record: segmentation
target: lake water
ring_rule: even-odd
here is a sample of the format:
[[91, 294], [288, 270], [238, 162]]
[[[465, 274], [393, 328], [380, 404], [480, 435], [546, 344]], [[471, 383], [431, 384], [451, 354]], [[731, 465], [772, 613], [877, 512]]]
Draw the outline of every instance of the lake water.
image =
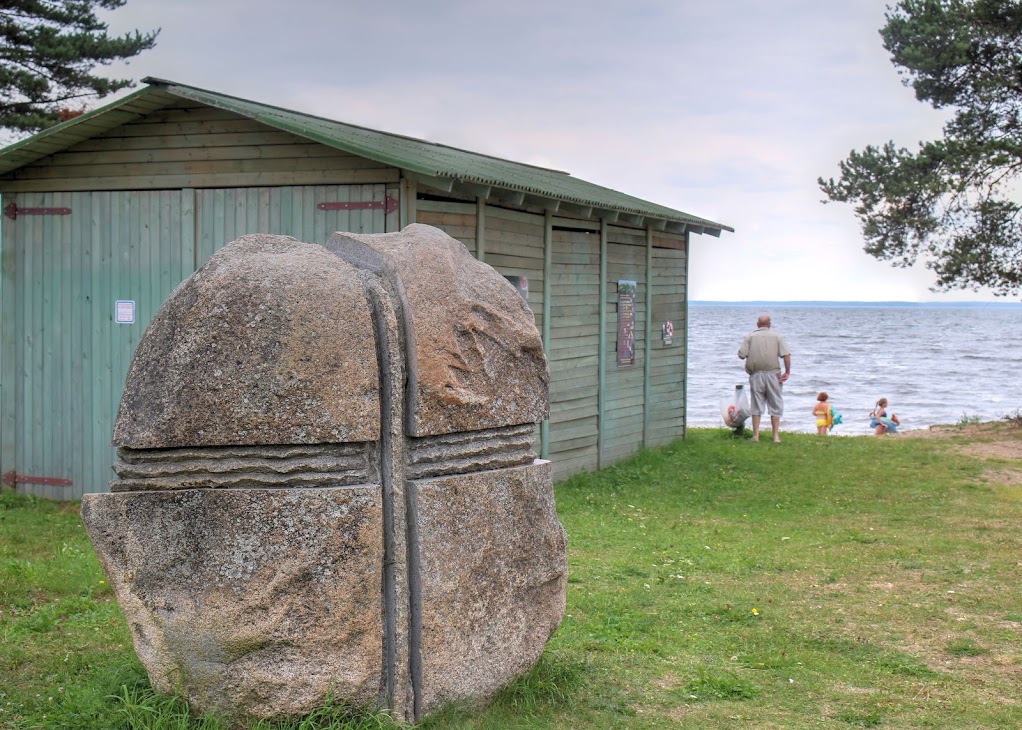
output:
[[888, 304], [725, 304], [689, 303], [688, 425], [695, 427], [724, 427], [720, 415], [721, 400], [733, 393], [736, 384], [748, 384], [743, 362], [736, 355], [743, 336], [754, 329], [758, 313], [770, 314], [773, 329], [784, 336], [792, 353], [792, 373], [784, 387], [785, 409], [781, 430], [815, 432], [812, 409], [819, 391], [828, 391], [832, 405], [845, 421], [834, 428], [834, 434], [855, 435], [869, 433], [868, 413], [880, 396], [889, 399], [888, 411], [898, 415], [905, 429], [926, 428], [935, 424], [955, 424], [967, 417], [996, 421], [1022, 408], [1022, 304], [981, 306]]

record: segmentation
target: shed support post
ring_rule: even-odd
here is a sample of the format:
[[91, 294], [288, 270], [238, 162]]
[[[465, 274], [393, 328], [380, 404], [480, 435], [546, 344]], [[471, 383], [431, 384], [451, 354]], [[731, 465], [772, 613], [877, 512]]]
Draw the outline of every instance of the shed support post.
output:
[[644, 327], [645, 337], [643, 375], [643, 419], [642, 444], [643, 448], [648, 448], [651, 438], [652, 405], [651, 400], [651, 369], [653, 350], [653, 335], [652, 331], [653, 315], [653, 288], [652, 284], [653, 274], [653, 228], [647, 225], [646, 232], [645, 273], [646, 290], [645, 295], [645, 322]]
[[415, 181], [402, 176], [400, 186], [400, 229], [416, 222], [416, 207], [417, 185]]
[[485, 262], [486, 258], [485, 221], [486, 198], [481, 196], [477, 197], [476, 208], [476, 258], [480, 261]]
[[599, 290], [598, 325], [599, 329], [598, 340], [598, 424], [597, 469], [604, 467], [606, 391], [607, 296], [608, 282], [608, 264], [607, 259], [608, 237], [608, 222], [606, 217], [600, 219], [599, 266]]
[[[549, 361], [551, 355], [550, 338], [551, 329], [552, 269], [552, 248], [553, 216], [552, 212], [547, 211], [544, 216], [544, 235], [543, 290], [544, 294], [542, 336], [546, 356]], [[550, 437], [549, 433], [550, 421], [549, 416], [541, 424], [541, 458], [545, 459], [549, 458]]]
[[[16, 449], [15, 418], [16, 385], [15, 370], [15, 332], [16, 326], [14, 285], [15, 279], [17, 222], [9, 221], [1, 226], [2, 235], [0, 242], [0, 310], [4, 314], [0, 319], [0, 473], [16, 469], [15, 454]], [[15, 196], [3, 195], [3, 203], [14, 202]]]
[[682, 372], [683, 376], [682, 385], [683, 402], [682, 431], [682, 438], [687, 437], [688, 391], [689, 330], [689, 307], [688, 288], [690, 268], [690, 233], [687, 229], [684, 234], [684, 256], [683, 305], [683, 320], [682, 324], [684, 335], [682, 342], [684, 346], [682, 362]]

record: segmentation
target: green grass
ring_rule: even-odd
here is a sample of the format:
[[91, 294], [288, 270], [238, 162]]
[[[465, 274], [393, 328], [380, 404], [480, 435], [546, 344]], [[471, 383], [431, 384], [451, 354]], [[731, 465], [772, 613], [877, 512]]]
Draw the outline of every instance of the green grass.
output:
[[[539, 665], [483, 709], [451, 707], [423, 724], [428, 728], [862, 728], [989, 728], [1022, 726], [1022, 628], [1019, 585], [1022, 513], [1018, 483], [993, 483], [986, 474], [1019, 473], [1022, 463], [1000, 455], [988, 464], [960, 448], [972, 438], [966, 429], [945, 439], [820, 438], [814, 435], [784, 434], [784, 444], [754, 443], [721, 430], [694, 430], [686, 441], [646, 453], [598, 473], [576, 476], [557, 485], [558, 508], [569, 537], [568, 613]], [[215, 718], [190, 719], [183, 703], [154, 695], [132, 650], [126, 628], [77, 518], [77, 506], [46, 503], [3, 491], [0, 502], [0, 728], [223, 728]], [[327, 706], [310, 718], [260, 729], [399, 728], [385, 714], [350, 716], [344, 707]], [[1022, 433], [1006, 425], [1001, 437], [1022, 440]]]

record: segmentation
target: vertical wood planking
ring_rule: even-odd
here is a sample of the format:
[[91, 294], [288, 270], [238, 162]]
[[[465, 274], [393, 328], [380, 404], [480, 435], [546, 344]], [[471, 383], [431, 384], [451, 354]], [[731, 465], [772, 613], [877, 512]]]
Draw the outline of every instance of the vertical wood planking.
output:
[[485, 198], [478, 197], [476, 203], [476, 222], [475, 251], [476, 258], [481, 261], [486, 262], [486, 228], [485, 221], [486, 217], [485, 213], [486, 211]]
[[[2, 348], [3, 375], [0, 410], [5, 465], [27, 475], [73, 479], [74, 487], [21, 484], [22, 491], [55, 498], [77, 497], [87, 491], [106, 491], [114, 453], [109, 441], [129, 361], [146, 325], [173, 288], [226, 242], [243, 234], [264, 230], [306, 238], [311, 231], [324, 241], [335, 230], [382, 232], [398, 213], [387, 214], [383, 207], [354, 210], [317, 211], [315, 192], [328, 201], [385, 202], [389, 190], [384, 184], [329, 186], [284, 189], [144, 191], [20, 195], [22, 207], [72, 207], [72, 216], [25, 216], [4, 228], [4, 285], [0, 295], [5, 314]], [[136, 324], [115, 324], [114, 311], [117, 298], [136, 301]]]
[[[41, 293], [45, 276], [43, 270], [45, 255], [43, 248], [43, 218], [33, 217], [30, 244], [31, 273], [27, 280], [30, 286], [25, 300], [32, 305], [26, 311], [32, 317], [29, 321], [29, 355], [26, 373], [28, 402], [25, 411], [25, 418], [30, 427], [27, 442], [29, 453], [27, 464], [37, 475], [43, 467], [41, 435], [44, 426], [42, 397], [43, 389], [43, 379], [39, 377], [43, 370], [44, 329], [45, 325]], [[49, 205], [49, 195], [40, 195], [38, 204], [44, 206]], [[46, 496], [43, 487], [32, 487], [30, 492], [41, 496]]]
[[198, 254], [200, 247], [201, 234], [198, 229], [202, 222], [201, 217], [199, 194], [193, 189], [188, 188], [180, 190], [180, 207], [181, 211], [180, 228], [180, 255], [177, 261], [176, 271], [172, 264], [172, 280], [183, 281], [190, 273], [198, 268]]
[[[394, 232], [400, 230], [401, 214], [399, 205], [396, 209], [385, 215], [385, 223], [384, 232]], [[400, 185], [389, 185], [385, 187], [385, 196], [400, 201], [401, 191]]]
[[78, 425], [81, 430], [83, 447], [81, 472], [75, 476], [82, 482], [81, 487], [85, 492], [91, 483], [97, 456], [93, 448], [92, 433], [93, 393], [98, 376], [94, 331], [97, 326], [98, 283], [96, 277], [99, 270], [100, 244], [104, 237], [104, 199], [109, 200], [109, 193], [92, 193], [89, 197], [88, 244], [83, 252], [81, 277], [83, 291], [82, 322], [81, 320], [83, 363], [82, 376], [85, 386], [78, 396], [81, 403], [81, 416]]
[[416, 222], [417, 186], [415, 182], [407, 178], [402, 177], [400, 181], [400, 196], [399, 207], [401, 214], [401, 219], [400, 228], [403, 228], [411, 224]]
[[[161, 302], [179, 282], [182, 269], [192, 270], [193, 244], [181, 245], [182, 230], [195, 230], [179, 191], [135, 191], [106, 193], [60, 193], [29, 197], [21, 203], [27, 207], [70, 207], [71, 216], [25, 216], [9, 233], [17, 243], [18, 263], [30, 273], [17, 279], [14, 324], [25, 343], [6, 366], [17, 374], [21, 403], [15, 408], [12, 446], [17, 446], [13, 466], [22, 475], [72, 480], [73, 487], [21, 483], [19, 490], [46, 497], [64, 499], [107, 489], [114, 452], [110, 444], [113, 422], [130, 359], [144, 329]], [[114, 314], [116, 299], [136, 301], [136, 323], [116, 324]]]
[[[298, 240], [309, 241], [328, 241], [327, 230], [327, 219], [332, 217], [335, 221], [339, 216], [335, 213], [329, 212], [325, 215], [316, 208], [318, 204], [330, 198], [347, 202], [351, 200], [351, 192], [348, 188], [343, 191], [336, 191], [326, 186], [319, 186], [313, 189], [315, 197], [311, 200], [306, 199], [304, 206], [307, 222], [301, 236], [297, 236]], [[328, 227], [337, 227], [338, 223], [334, 223]], [[349, 226], [345, 224], [345, 229]]]
[[278, 224], [275, 230], [282, 234], [289, 235], [292, 229], [292, 225], [294, 189], [289, 187], [276, 189], [279, 209], [278, 213], [279, 219]]
[[227, 224], [227, 213], [228, 191], [222, 189], [212, 190], [212, 227], [208, 241], [208, 246], [200, 253], [199, 266], [205, 263], [213, 253], [220, 248], [232, 233]]
[[[18, 276], [18, 228], [15, 222], [5, 221], [0, 227], [0, 474], [16, 468], [17, 437], [14, 405], [18, 394], [18, 381], [15, 368], [16, 360], [18, 314], [15, 308], [16, 294], [15, 289]], [[18, 203], [18, 196], [7, 194], [0, 196], [0, 207]]]
[[88, 254], [92, 220], [91, 195], [84, 193], [76, 193], [71, 196], [70, 206], [73, 212], [67, 223], [70, 229], [68, 266], [69, 284], [69, 305], [65, 315], [69, 324], [70, 334], [67, 355], [69, 369], [68, 422], [70, 437], [65, 446], [68, 450], [68, 476], [74, 483], [74, 491], [78, 497], [84, 492], [83, 474], [85, 470], [86, 442], [83, 429], [83, 396], [89, 381], [84, 380], [83, 374], [88, 354], [83, 346], [83, 334], [90, 332], [91, 316], [86, 283], [86, 273], [88, 269]]
[[[50, 456], [54, 475], [66, 479], [72, 476], [73, 460], [71, 417], [71, 403], [74, 395], [71, 389], [72, 361], [71, 337], [73, 310], [71, 302], [71, 283], [72, 271], [71, 252], [72, 218], [81, 215], [81, 211], [74, 212], [71, 193], [57, 193], [54, 200], [56, 207], [71, 207], [74, 215], [54, 217], [54, 224], [57, 249], [54, 253], [54, 263], [58, 273], [54, 292], [53, 313], [56, 320], [56, 330], [53, 344], [54, 356], [53, 362], [55, 381], [51, 412], [54, 420], [52, 424], [54, 451]], [[56, 487], [57, 497], [63, 497], [69, 488]]]
[[[30, 289], [33, 265], [32, 250], [33, 225], [31, 219], [23, 219], [18, 226], [19, 239], [18, 243], [19, 277], [17, 281], [17, 300], [15, 311], [17, 322], [16, 335], [18, 342], [18, 361], [16, 365], [17, 399], [15, 410], [15, 419], [19, 429], [18, 447], [16, 458], [18, 468], [24, 470], [29, 458], [31, 430], [30, 423], [26, 421], [25, 414], [29, 412], [31, 395], [28, 374], [31, 364], [32, 303], [27, 293]], [[22, 194], [17, 198], [22, 206], [39, 205], [39, 195]]]
[[[39, 221], [42, 234], [40, 242], [41, 259], [38, 271], [40, 275], [39, 280], [41, 326], [38, 345], [40, 367], [34, 377], [39, 397], [39, 414], [38, 427], [33, 436], [37, 444], [37, 463], [41, 474], [57, 477], [53, 453], [58, 435], [58, 427], [55, 416], [55, 403], [60, 385], [54, 381], [59, 369], [55, 360], [59, 325], [55, 310], [59, 296], [59, 258], [58, 221], [56, 216], [41, 216]], [[38, 493], [49, 500], [56, 497], [54, 485], [41, 485]], [[57, 193], [46, 193], [44, 205], [56, 207]]]
[[85, 488], [98, 485], [103, 457], [96, 447], [98, 425], [95, 421], [95, 415], [106, 407], [102, 400], [101, 386], [108, 356], [103, 347], [103, 332], [105, 325], [103, 318], [109, 287], [108, 281], [111, 264], [109, 253], [113, 233], [111, 224], [115, 193], [101, 192], [93, 194], [98, 202], [95, 207], [97, 215], [96, 225], [93, 232], [93, 245], [92, 268], [90, 273], [92, 296], [91, 337], [90, 350], [92, 362], [89, 396], [85, 402], [87, 410], [86, 434], [85, 441], [89, 446], [90, 458], [90, 470], [81, 476], [86, 482]]

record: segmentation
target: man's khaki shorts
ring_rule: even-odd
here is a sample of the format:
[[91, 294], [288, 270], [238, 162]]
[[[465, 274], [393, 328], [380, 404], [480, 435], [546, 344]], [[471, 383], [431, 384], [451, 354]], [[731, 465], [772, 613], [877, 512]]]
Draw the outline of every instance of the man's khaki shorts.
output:
[[750, 374], [750, 411], [752, 415], [762, 416], [765, 409], [768, 415], [781, 417], [783, 413], [782, 384], [779, 379], [779, 373], [772, 371], [758, 371]]

